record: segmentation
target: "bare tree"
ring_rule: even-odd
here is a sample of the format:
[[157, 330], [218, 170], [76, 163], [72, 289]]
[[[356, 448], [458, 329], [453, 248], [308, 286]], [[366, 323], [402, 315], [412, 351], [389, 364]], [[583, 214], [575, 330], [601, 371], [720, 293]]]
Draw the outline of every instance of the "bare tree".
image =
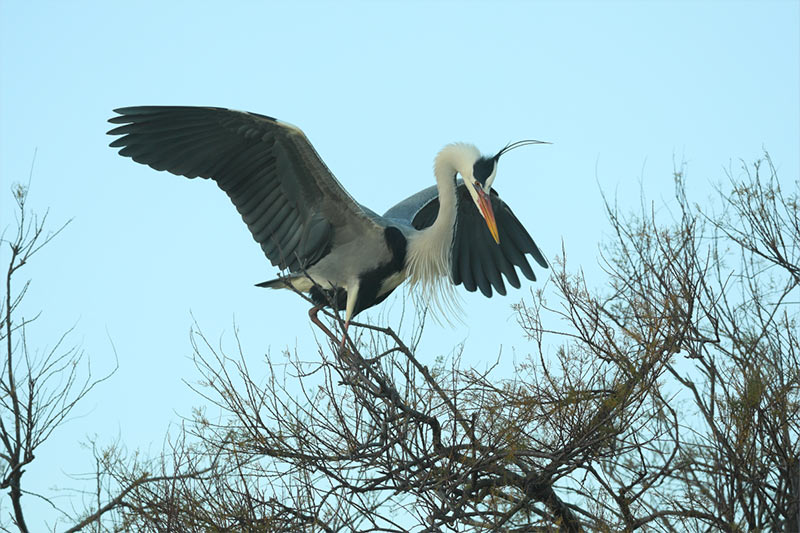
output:
[[5, 288], [0, 315], [2, 326], [0, 333], [4, 354], [3, 369], [0, 375], [0, 466], [2, 473], [0, 488], [8, 489], [13, 511], [12, 521], [21, 532], [28, 532], [22, 500], [25, 491], [22, 484], [25, 467], [35, 459], [35, 451], [65, 420], [73, 408], [95, 385], [109, 376], [94, 380], [88, 368], [82, 373], [83, 353], [78, 347], [67, 346], [70, 330], [66, 331], [51, 348], [41, 351], [29, 347], [27, 329], [38, 317], [27, 318], [20, 316], [20, 306], [27, 292], [30, 280], [17, 286], [19, 271], [52, 239], [67, 225], [46, 233], [47, 214], [40, 219], [32, 215], [26, 207], [27, 186], [16, 184], [12, 191], [16, 206], [16, 230], [10, 239], [2, 238], [0, 242], [8, 245], [9, 258], [5, 278]]
[[[224, 414], [218, 419], [198, 410], [174, 443], [169, 458], [147, 466], [113, 459], [105, 465], [122, 486], [159, 467], [164, 481], [133, 486], [117, 510], [113, 527], [141, 531], [667, 531], [797, 531], [800, 494], [800, 391], [797, 330], [800, 245], [797, 192], [783, 193], [768, 157], [720, 189], [721, 210], [707, 212], [687, 199], [683, 171], [675, 172], [676, 196], [670, 212], [642, 202], [641, 211], [630, 215], [605, 202], [614, 237], [601, 248], [605, 279], [589, 282], [581, 271], [570, 272], [563, 252], [549, 285], [517, 308], [519, 323], [536, 350], [516, 366], [513, 376], [463, 367], [458, 354], [429, 366], [415, 353], [425, 314], [406, 333], [366, 324], [352, 324], [359, 335], [340, 353], [334, 341], [320, 343], [318, 353], [305, 357], [288, 353], [253, 367], [237, 342], [232, 356], [212, 344], [196, 327], [191, 337], [201, 379], [197, 391]], [[184, 469], [206, 472], [204, 476], [179, 476]]]
[[[55, 508], [55, 504], [43, 494], [24, 487], [23, 478], [26, 466], [36, 460], [36, 451], [68, 418], [72, 410], [95, 386], [111, 377], [116, 371], [116, 366], [100, 378], [93, 377], [85, 353], [78, 347], [69, 345], [70, 328], [61, 335], [52, 347], [44, 349], [29, 341], [30, 326], [40, 315], [28, 318], [23, 315], [23, 304], [31, 280], [19, 283], [20, 272], [38, 252], [64, 229], [66, 223], [53, 231], [47, 231], [47, 214], [37, 218], [27, 207], [28, 187], [18, 184], [11, 187], [16, 206], [16, 228], [7, 239], [5, 227], [0, 243], [8, 254], [4, 293], [0, 313], [0, 341], [4, 355], [0, 379], [0, 489], [7, 489], [11, 505], [11, 524], [21, 533], [29, 532], [23, 496], [27, 495], [45, 499]], [[63, 518], [74, 520], [68, 531], [79, 531], [89, 526], [100, 531], [104, 517], [125, 503], [125, 496], [134, 489], [150, 483], [163, 482], [167, 477], [142, 471], [138, 477], [117, 485], [106, 467], [112, 459], [117, 467], [121, 458], [107, 450], [98, 456], [98, 472], [97, 505], [81, 517], [73, 518], [64, 509], [57, 509]], [[200, 476], [202, 472], [184, 469], [171, 477]], [[11, 531], [2, 517], [0, 521], [0, 530]], [[166, 457], [158, 457], [159, 464], [166, 462]]]

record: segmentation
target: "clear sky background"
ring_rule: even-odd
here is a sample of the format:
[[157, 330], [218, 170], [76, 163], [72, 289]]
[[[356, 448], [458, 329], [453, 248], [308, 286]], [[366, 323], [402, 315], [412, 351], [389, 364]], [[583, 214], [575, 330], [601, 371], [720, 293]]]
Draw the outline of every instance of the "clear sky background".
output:
[[[69, 509], [69, 494], [50, 490], [81, 485], [69, 478], [92, 470], [91, 455], [78, 444], [93, 435], [102, 443], [122, 442], [131, 450], [159, 451], [167, 428], [205, 402], [186, 386], [199, 378], [190, 359], [189, 329], [194, 317], [210, 339], [231, 348], [234, 319], [253, 369], [261, 373], [266, 352], [276, 361], [286, 347], [313, 358], [314, 344], [305, 302], [290, 293], [258, 289], [252, 285], [276, 275], [225, 195], [209, 182], [191, 181], [135, 164], [108, 147], [107, 121], [114, 107], [154, 104], [213, 105], [265, 113], [301, 126], [336, 176], [358, 201], [378, 212], [433, 182], [432, 158], [445, 143], [468, 140], [490, 154], [514, 139], [537, 138], [555, 143], [513, 151], [501, 161], [495, 186], [551, 260], [565, 247], [571, 269], [584, 268], [591, 284], [603, 282], [597, 263], [598, 244], [606, 230], [599, 189], [616, 192], [623, 206], [638, 207], [640, 182], [649, 198], [665, 203], [671, 198], [673, 165], [686, 161], [691, 189], [702, 202], [726, 173], [770, 150], [785, 187], [797, 187], [800, 138], [800, 10], [797, 2], [218, 2], [29, 2], [2, 0], [0, 4], [0, 220], [3, 229], [14, 227], [11, 183], [27, 180], [33, 163], [30, 206], [41, 213], [49, 208], [51, 225], [73, 218], [73, 222], [21, 275], [34, 278], [25, 308], [26, 317], [43, 310], [27, 341], [37, 350], [52, 346], [65, 328], [76, 326], [69, 342], [83, 346], [96, 376], [114, 367], [114, 345], [120, 370], [79, 405], [75, 416], [53, 436], [24, 476], [25, 485]], [[419, 355], [431, 361], [465, 341], [464, 365], [484, 365], [502, 351], [504, 366], [533, 348], [522, 337], [510, 306], [538, 285], [526, 282], [523, 289], [491, 300], [465, 292], [464, 323], [452, 328], [429, 323]], [[37, 530], [57, 515], [28, 496], [30, 525]], [[3, 495], [0, 512], [6, 520], [10, 506]]]

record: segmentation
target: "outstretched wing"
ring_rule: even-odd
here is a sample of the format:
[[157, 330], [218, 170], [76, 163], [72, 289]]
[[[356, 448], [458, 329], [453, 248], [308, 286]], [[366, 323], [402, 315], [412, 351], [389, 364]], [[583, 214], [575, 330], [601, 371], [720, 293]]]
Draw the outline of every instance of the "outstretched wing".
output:
[[[472, 292], [479, 288], [486, 297], [492, 297], [492, 288], [502, 295], [506, 294], [503, 276], [515, 288], [521, 287], [516, 268], [534, 282], [536, 278], [525, 254], [531, 255], [541, 267], [547, 268], [548, 264], [533, 240], [506, 203], [500, 198], [495, 190], [491, 189], [491, 199], [499, 234], [499, 246], [494, 240], [485, 222], [472, 201], [466, 187], [460, 179], [456, 188], [457, 202], [457, 214], [451, 254], [451, 278], [456, 285], [463, 284], [466, 289]], [[437, 217], [439, 208], [438, 193], [435, 186], [419, 192], [386, 212], [385, 217], [409, 220], [417, 230], [431, 226]]]
[[301, 130], [271, 117], [221, 108], [145, 106], [120, 108], [109, 122], [120, 125], [107, 133], [120, 136], [109, 145], [120, 148], [119, 154], [156, 169], [191, 178], [211, 178], [227, 193], [257, 242], [273, 265], [295, 271], [311, 266], [330, 251], [336, 233], [340, 241], [368, 231], [383, 231], [376, 224], [342, 187], [325, 165]]

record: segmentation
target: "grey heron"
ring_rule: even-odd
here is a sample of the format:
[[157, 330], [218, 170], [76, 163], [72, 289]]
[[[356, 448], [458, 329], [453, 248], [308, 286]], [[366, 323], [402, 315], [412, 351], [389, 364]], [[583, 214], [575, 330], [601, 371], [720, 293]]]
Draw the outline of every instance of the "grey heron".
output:
[[517, 268], [531, 281], [536, 279], [526, 254], [546, 269], [548, 265], [536, 244], [505, 202], [491, 189], [500, 156], [512, 148], [541, 141], [522, 141], [509, 145], [493, 156], [482, 156], [474, 145], [459, 143], [447, 145], [437, 154], [434, 163], [435, 184], [392, 207], [382, 217], [356, 202], [338, 182], [299, 128], [268, 116], [213, 107], [144, 106], [119, 108], [109, 122], [119, 125], [107, 133], [118, 137], [109, 145], [137, 162], [187, 178], [211, 178], [230, 198], [270, 262], [288, 274], [257, 285], [271, 288], [290, 287], [309, 294], [315, 306], [308, 312], [313, 322], [327, 331], [316, 316], [323, 305], [345, 310], [344, 341], [350, 320], [361, 311], [380, 303], [407, 278], [427, 292], [433, 302], [442, 305], [454, 286], [461, 284], [469, 291], [479, 290], [489, 298], [494, 291], [506, 295], [503, 277], [515, 288], [521, 287]]

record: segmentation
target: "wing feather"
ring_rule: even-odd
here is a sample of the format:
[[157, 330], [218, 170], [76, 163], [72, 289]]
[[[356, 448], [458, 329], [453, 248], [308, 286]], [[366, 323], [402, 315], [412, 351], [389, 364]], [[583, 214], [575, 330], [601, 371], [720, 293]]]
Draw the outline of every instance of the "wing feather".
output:
[[505, 296], [507, 293], [502, 277], [501, 273], [499, 260], [503, 259], [502, 252], [499, 251], [499, 246], [495, 245], [491, 246], [481, 254], [483, 262], [483, 270], [492, 285], [499, 294]]
[[[499, 233], [500, 244], [495, 243], [481, 215], [474, 205], [465, 185], [459, 180], [456, 191], [458, 203], [457, 220], [451, 248], [451, 281], [457, 285], [462, 284], [470, 293], [480, 289], [485, 296], [491, 297], [493, 289], [502, 295], [507, 294], [503, 276], [515, 289], [521, 286], [517, 268], [527, 278], [535, 281], [536, 277], [527, 259], [528, 254], [543, 268], [549, 267], [538, 247], [506, 203], [492, 189], [491, 198]], [[435, 187], [423, 190], [390, 209], [384, 216], [388, 218], [410, 219], [411, 224], [418, 230], [432, 225], [438, 215], [439, 203]]]
[[356, 233], [383, 230], [354, 200], [329, 171], [300, 129], [263, 115], [209, 107], [168, 107], [144, 106], [120, 108], [109, 122], [116, 125], [108, 134], [119, 136], [110, 143], [122, 155], [153, 168], [192, 178], [198, 177], [212, 179], [228, 195], [264, 252], [273, 264], [293, 271], [309, 267], [330, 251], [336, 229], [356, 226]]

